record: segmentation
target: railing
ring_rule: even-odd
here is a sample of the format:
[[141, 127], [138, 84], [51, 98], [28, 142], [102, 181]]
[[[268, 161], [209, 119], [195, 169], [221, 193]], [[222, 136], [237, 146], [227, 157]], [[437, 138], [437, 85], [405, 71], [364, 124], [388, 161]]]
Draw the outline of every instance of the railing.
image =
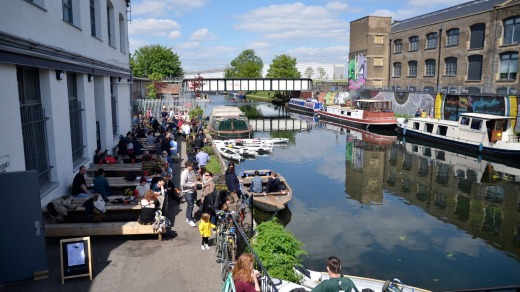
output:
[[[260, 282], [261, 291], [264, 292], [278, 292], [278, 291], [272, 280], [263, 266], [259, 258], [254, 251], [250, 244], [249, 240], [244, 231], [240, 226], [233, 216], [232, 217], [233, 223], [236, 228], [237, 232], [240, 236], [241, 239], [246, 246], [249, 251], [254, 257], [259, 271], [261, 275]], [[224, 288], [229, 289], [224, 292], [235, 292], [234, 285], [229, 285], [229, 283], [224, 283]], [[236, 241], [239, 242], [239, 240]], [[229, 282], [229, 277], [228, 280]]]

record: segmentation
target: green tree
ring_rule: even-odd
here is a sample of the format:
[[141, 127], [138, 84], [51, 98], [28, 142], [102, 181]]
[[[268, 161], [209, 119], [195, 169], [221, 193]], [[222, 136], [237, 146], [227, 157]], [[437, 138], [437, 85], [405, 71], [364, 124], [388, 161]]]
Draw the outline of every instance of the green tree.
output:
[[154, 73], [150, 74], [149, 78], [152, 82], [146, 86], [148, 90], [148, 95], [151, 99], [155, 99], [159, 97], [158, 95], [162, 88], [164, 88], [168, 85], [164, 82], [162, 82], [163, 77], [161, 74], [157, 73]]
[[301, 261], [300, 257], [308, 253], [302, 249], [303, 243], [295, 238], [293, 234], [285, 230], [283, 226], [279, 223], [276, 217], [273, 220], [261, 223], [257, 228], [257, 235], [253, 242], [253, 249], [260, 259], [264, 267], [271, 277], [279, 278], [293, 282], [299, 282], [298, 276], [293, 272], [293, 265], [301, 265]]
[[312, 69], [309, 65], [309, 67], [307, 67], [304, 73], [304, 76], [308, 78], [312, 78], [313, 74], [314, 76], [314, 72], [313, 67]]
[[297, 60], [288, 55], [284, 54], [283, 55], [277, 56], [273, 59], [266, 76], [268, 78], [300, 78], [301, 76], [300, 72], [296, 69]]
[[166, 77], [182, 77], [184, 74], [178, 55], [172, 51], [172, 49], [158, 44], [156, 45], [152, 45], [140, 47], [131, 56], [130, 62], [134, 77], [150, 78], [151, 74], [156, 73]]
[[224, 78], [262, 78], [263, 63], [262, 59], [255, 54], [254, 50], [248, 49], [249, 50], [244, 50], [241, 54], [231, 61], [230, 66], [227, 66], [224, 71]]

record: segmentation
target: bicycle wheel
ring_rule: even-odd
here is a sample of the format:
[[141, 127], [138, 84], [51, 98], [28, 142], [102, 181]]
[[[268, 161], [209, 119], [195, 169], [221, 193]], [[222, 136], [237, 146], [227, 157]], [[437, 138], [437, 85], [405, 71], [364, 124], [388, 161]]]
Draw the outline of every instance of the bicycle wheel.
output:
[[236, 258], [236, 241], [234, 238], [230, 238], [227, 248], [228, 248], [228, 252], [229, 260], [233, 262], [235, 262]]
[[224, 245], [222, 246], [221, 255], [221, 268], [222, 270], [227, 263], [228, 263], [229, 259], [228, 245], [227, 240], [228, 239], [224, 238]]
[[230, 263], [228, 262], [226, 262], [223, 267], [221, 273], [221, 277], [223, 281], [225, 281], [229, 272], [230, 272]]

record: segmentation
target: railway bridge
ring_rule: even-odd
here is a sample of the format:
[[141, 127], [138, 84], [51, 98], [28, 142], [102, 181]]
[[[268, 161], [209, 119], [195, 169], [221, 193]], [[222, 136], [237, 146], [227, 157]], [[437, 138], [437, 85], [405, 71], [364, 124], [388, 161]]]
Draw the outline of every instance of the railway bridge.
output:
[[201, 92], [212, 93], [216, 92], [259, 91], [301, 91], [312, 90], [313, 85], [311, 79], [307, 78], [284, 79], [282, 78], [209, 78], [205, 79], [198, 75], [197, 77], [189, 79], [184, 79], [182, 82], [181, 92], [187, 94]]

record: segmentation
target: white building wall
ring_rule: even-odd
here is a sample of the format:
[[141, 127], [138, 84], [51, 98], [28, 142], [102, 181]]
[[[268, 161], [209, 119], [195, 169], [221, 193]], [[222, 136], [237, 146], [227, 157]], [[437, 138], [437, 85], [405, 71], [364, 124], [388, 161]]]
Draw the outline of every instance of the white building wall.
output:
[[[5, 171], [25, 171], [24, 143], [21, 122], [17, 75], [17, 67], [8, 56], [14, 52], [30, 58], [40, 58], [43, 62], [28, 67], [38, 67], [42, 106], [45, 110], [48, 154], [51, 175], [50, 182], [39, 189], [42, 208], [54, 198], [69, 194], [71, 183], [80, 166], [89, 164], [97, 147], [96, 121], [100, 121], [101, 141], [101, 149], [110, 149], [117, 145], [119, 134], [124, 134], [131, 129], [130, 85], [124, 76], [118, 83], [118, 76], [129, 74], [129, 63], [126, 21], [119, 21], [120, 14], [126, 19], [126, 0], [112, 0], [113, 10], [114, 39], [113, 46], [108, 46], [107, 19], [106, 9], [107, 0], [94, 0], [98, 8], [96, 23], [98, 37], [91, 37], [89, 1], [83, 0], [73, 0], [74, 12], [74, 26], [62, 20], [62, 0], [36, 0], [34, 5], [28, 1], [2, 1], [2, 16], [0, 20], [0, 43], [5, 35], [20, 40], [33, 42], [36, 48], [43, 45], [55, 47], [57, 51], [46, 54], [12, 47], [5, 49], [0, 45], [0, 95], [2, 102], [0, 109], [0, 128], [0, 136], [9, 138], [0, 139], [0, 160], [8, 156], [9, 166]], [[92, 76], [83, 72], [76, 72], [78, 96], [83, 110], [81, 114], [84, 151], [83, 158], [73, 161], [72, 157], [67, 78], [66, 69], [62, 80], [57, 80], [55, 67], [49, 67], [48, 62], [54, 62], [60, 64], [71, 64], [98, 71]], [[118, 133], [114, 135], [112, 129], [112, 118], [110, 85], [111, 79], [115, 81], [114, 90], [117, 102]], [[66, 58], [73, 55], [96, 61], [91, 64]], [[122, 34], [119, 25], [124, 25]], [[121, 41], [121, 37], [127, 38]]]

